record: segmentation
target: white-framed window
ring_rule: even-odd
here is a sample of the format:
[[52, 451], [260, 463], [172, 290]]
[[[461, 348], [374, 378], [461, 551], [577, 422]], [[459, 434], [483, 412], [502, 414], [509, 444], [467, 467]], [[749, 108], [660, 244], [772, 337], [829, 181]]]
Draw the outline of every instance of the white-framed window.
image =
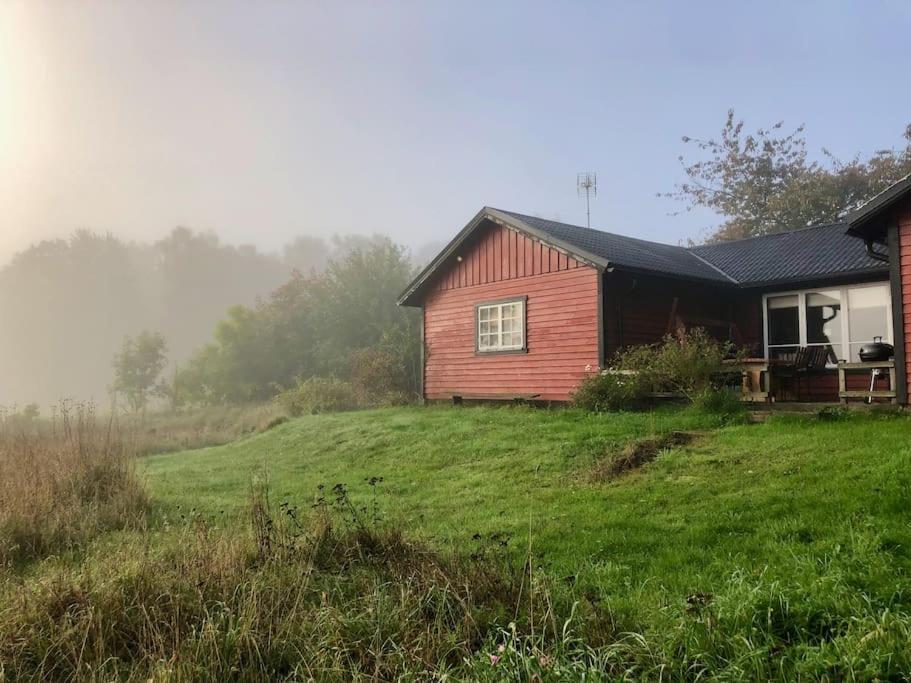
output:
[[893, 338], [890, 289], [887, 282], [858, 285], [812, 289], [767, 294], [763, 297], [764, 339], [766, 358], [790, 358], [803, 346], [827, 346], [831, 351], [830, 366], [837, 360], [859, 361], [859, 350], [862, 345], [874, 341], [874, 337], [882, 337], [885, 342], [892, 343]]
[[483, 303], [476, 306], [477, 334], [477, 352], [484, 353], [525, 350], [526, 325], [525, 320], [526, 298], [514, 299]]

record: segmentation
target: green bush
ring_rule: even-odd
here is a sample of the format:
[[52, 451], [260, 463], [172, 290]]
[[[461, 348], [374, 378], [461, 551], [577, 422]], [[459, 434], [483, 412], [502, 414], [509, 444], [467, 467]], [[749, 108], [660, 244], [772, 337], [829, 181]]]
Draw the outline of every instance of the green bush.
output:
[[370, 347], [353, 351], [349, 358], [349, 370], [351, 382], [367, 399], [373, 405], [401, 405], [412, 402], [417, 396], [410, 366], [403, 354], [393, 347]]
[[339, 412], [359, 409], [365, 407], [366, 403], [362, 394], [352, 383], [334, 378], [323, 378], [315, 377], [299, 381], [295, 387], [280, 394], [276, 399], [290, 415], [297, 416], [333, 412]]
[[635, 374], [619, 374], [607, 370], [585, 378], [572, 396], [573, 404], [577, 407], [596, 412], [604, 412], [622, 410], [634, 410], [642, 407], [647, 402], [648, 387], [643, 381], [642, 376]]
[[693, 401], [697, 395], [710, 389], [721, 389], [724, 383], [724, 361], [738, 357], [737, 349], [729, 342], [719, 342], [701, 328], [693, 328], [680, 337], [667, 335], [658, 344], [636, 347], [620, 354], [617, 365], [623, 368], [636, 371], [648, 378], [651, 383], [660, 390], [678, 393]]
[[618, 352], [614, 357], [609, 369], [584, 379], [574, 395], [574, 404], [587, 410], [608, 411], [641, 408], [653, 391], [677, 394], [693, 402], [699, 402], [706, 410], [728, 412], [736, 398], [724, 388], [726, 376], [724, 360], [737, 358], [738, 352], [731, 343], [717, 341], [701, 328], [695, 328], [680, 337], [667, 335], [657, 344], [632, 347]]

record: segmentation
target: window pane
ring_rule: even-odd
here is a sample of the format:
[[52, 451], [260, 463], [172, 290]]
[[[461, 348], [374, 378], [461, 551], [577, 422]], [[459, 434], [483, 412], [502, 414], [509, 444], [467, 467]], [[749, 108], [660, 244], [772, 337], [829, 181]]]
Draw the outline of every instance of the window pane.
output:
[[807, 338], [808, 343], [835, 343], [841, 341], [841, 305], [839, 291], [825, 291], [806, 294]]
[[886, 287], [878, 286], [852, 289], [848, 293], [850, 342], [871, 342], [877, 335], [887, 339], [888, 335], [888, 292]]
[[769, 335], [769, 345], [776, 345], [799, 344], [799, 322], [798, 299], [797, 294], [787, 296], [771, 297], [767, 299]]
[[860, 360], [859, 351], [862, 345], [873, 341], [875, 337], [882, 337], [884, 341], [890, 341], [888, 333], [889, 299], [887, 286], [873, 286], [852, 289], [848, 291], [848, 309], [850, 360], [855, 362]]
[[492, 351], [522, 349], [524, 345], [524, 301], [478, 306], [477, 311], [477, 348], [481, 351]]
[[839, 290], [826, 291], [807, 293], [805, 297], [807, 334], [807, 344], [827, 344], [838, 358], [843, 356], [841, 344], [842, 314]]

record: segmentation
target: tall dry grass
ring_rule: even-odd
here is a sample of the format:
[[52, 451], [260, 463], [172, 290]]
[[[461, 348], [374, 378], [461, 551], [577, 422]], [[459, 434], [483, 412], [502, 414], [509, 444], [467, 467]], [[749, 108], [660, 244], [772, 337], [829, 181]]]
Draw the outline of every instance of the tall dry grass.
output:
[[273, 427], [287, 420], [289, 414], [276, 401], [256, 404], [237, 404], [186, 408], [178, 411], [151, 412], [145, 415], [120, 415], [116, 418], [138, 456], [208, 447], [227, 443]]
[[18, 414], [0, 414], [0, 563], [7, 565], [66, 551], [85, 543], [104, 531], [123, 528], [140, 523], [148, 503], [147, 495], [134, 469], [133, 452], [114, 420], [99, 421], [92, 405], [62, 402], [50, 421], [24, 420]]
[[517, 619], [514, 605], [522, 603], [523, 577], [493, 557], [446, 557], [403, 537], [400, 531], [378, 525], [347, 502], [343, 491], [314, 513], [285, 505], [271, 506], [262, 490], [252, 491], [247, 531], [217, 528], [213, 521], [190, 514], [165, 546], [135, 544], [132, 551], [85, 563], [78, 572], [66, 568], [43, 580], [25, 582], [14, 602], [0, 602], [0, 671], [12, 679], [65, 680], [393, 680], [456, 669], [482, 645], [493, 624]]

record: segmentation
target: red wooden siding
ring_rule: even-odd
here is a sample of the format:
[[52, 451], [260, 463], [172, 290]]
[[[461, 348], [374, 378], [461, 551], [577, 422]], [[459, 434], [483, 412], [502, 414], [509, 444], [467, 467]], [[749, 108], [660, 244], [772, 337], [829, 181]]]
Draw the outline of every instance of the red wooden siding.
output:
[[[424, 301], [425, 374], [424, 393], [427, 399], [448, 399], [453, 395], [540, 394], [540, 400], [566, 401], [586, 373], [585, 366], [598, 366], [598, 271], [523, 235], [494, 224], [461, 252], [462, 261], [455, 261], [441, 274]], [[476, 354], [475, 304], [514, 296], [526, 296], [526, 333], [527, 353], [507, 354]]]
[[479, 231], [479, 235], [456, 256], [461, 256], [461, 262], [454, 257], [437, 278], [433, 290], [440, 291], [462, 288], [532, 276], [577, 269], [586, 266], [571, 257], [513, 230], [494, 224], [487, 229]]
[[906, 374], [908, 390], [908, 396], [911, 397], [911, 205], [908, 205], [899, 217], [899, 259], [901, 278], [901, 285], [900, 292], [893, 292], [893, 296], [901, 296], [905, 349]]

